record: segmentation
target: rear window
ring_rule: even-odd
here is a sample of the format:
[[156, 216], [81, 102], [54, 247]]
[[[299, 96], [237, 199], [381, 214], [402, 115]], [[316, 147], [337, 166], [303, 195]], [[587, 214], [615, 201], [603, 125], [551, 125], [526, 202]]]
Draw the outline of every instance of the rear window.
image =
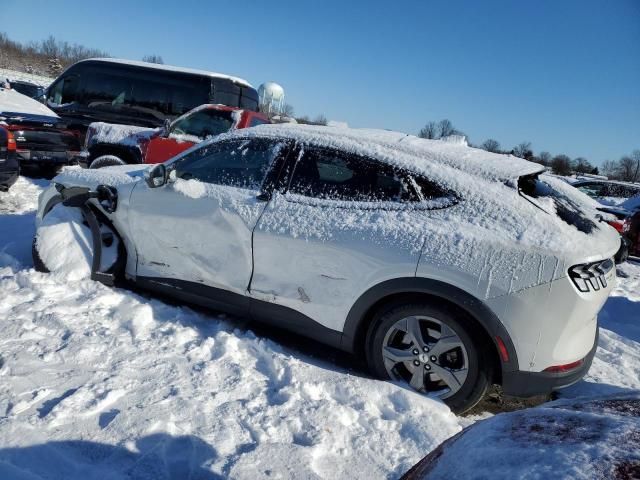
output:
[[521, 177], [518, 183], [519, 191], [522, 196], [537, 207], [549, 214], [555, 215], [566, 223], [575, 227], [580, 231], [587, 234], [592, 232], [596, 228], [596, 224], [586, 214], [580, 205], [565, 195], [558, 191], [542, 180], [537, 175]]

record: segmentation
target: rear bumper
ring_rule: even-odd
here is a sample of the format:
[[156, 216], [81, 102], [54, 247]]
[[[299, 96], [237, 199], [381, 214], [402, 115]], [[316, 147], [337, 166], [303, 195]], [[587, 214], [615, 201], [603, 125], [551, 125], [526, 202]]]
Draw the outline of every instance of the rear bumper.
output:
[[502, 387], [505, 394], [518, 397], [528, 397], [550, 393], [555, 390], [572, 385], [582, 379], [587, 373], [593, 361], [597, 349], [599, 334], [597, 329], [596, 331], [595, 340], [592, 348], [579, 367], [566, 373], [536, 372], [517, 371], [509, 372], [503, 372]]
[[65, 151], [39, 151], [21, 150], [16, 153], [22, 167], [35, 168], [42, 166], [53, 166], [76, 165], [78, 164], [78, 156], [77, 154]]

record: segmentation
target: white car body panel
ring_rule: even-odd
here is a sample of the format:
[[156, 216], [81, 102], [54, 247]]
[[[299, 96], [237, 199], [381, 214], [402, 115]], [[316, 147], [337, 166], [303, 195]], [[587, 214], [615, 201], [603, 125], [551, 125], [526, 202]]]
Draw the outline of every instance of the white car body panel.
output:
[[[382, 214], [393, 219], [400, 235], [394, 238], [369, 219], [372, 215], [379, 216], [378, 210], [367, 210], [365, 205], [354, 208], [337, 207], [334, 202], [326, 202], [321, 206], [301, 199], [278, 195], [273, 199], [260, 220], [254, 235], [254, 273], [251, 285], [251, 295], [259, 299], [279, 304], [299, 311], [325, 327], [341, 332], [350, 308], [365, 291], [383, 281], [396, 278], [414, 277], [423, 238], [414, 232], [414, 226], [420, 223], [429, 212], [424, 210], [409, 211], [404, 209], [387, 211]], [[345, 229], [333, 222], [326, 210], [333, 210], [336, 214], [352, 218], [350, 223], [359, 227]]]
[[250, 280], [252, 268], [252, 252], [251, 243], [252, 231], [266, 203], [256, 200], [257, 191], [209, 184], [207, 193], [194, 199], [179, 190], [189, 181], [179, 180], [164, 187], [152, 189], [142, 182], [137, 184], [131, 195], [128, 217], [130, 236], [136, 239], [137, 265], [136, 276], [169, 278], [198, 283], [244, 295]]

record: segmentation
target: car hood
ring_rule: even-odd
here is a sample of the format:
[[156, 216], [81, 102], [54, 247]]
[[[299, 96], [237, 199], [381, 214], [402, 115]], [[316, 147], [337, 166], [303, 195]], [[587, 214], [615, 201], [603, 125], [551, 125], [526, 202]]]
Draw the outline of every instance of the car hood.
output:
[[50, 123], [57, 123], [60, 119], [54, 112], [38, 101], [14, 91], [16, 90], [0, 88], [0, 117], [18, 117], [26, 115], [45, 117]]
[[153, 165], [141, 165], [127, 165], [106, 167], [98, 169], [84, 169], [76, 166], [64, 168], [53, 180], [54, 183], [60, 184], [66, 186], [81, 186], [90, 188], [94, 188], [102, 184], [116, 187], [134, 183], [143, 178], [144, 174]]

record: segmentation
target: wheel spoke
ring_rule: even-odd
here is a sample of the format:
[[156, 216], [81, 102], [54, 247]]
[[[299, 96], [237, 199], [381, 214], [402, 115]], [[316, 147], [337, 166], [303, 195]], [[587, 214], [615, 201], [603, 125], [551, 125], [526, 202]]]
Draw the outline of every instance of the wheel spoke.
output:
[[453, 334], [452, 336], [443, 337], [439, 338], [437, 342], [432, 346], [430, 350], [430, 354], [435, 356], [439, 358], [443, 354], [458, 347], [463, 347], [463, 343], [457, 335]]
[[412, 374], [410, 382], [411, 387], [417, 390], [423, 390], [424, 386], [424, 376], [425, 374], [423, 368], [415, 368]]
[[468, 370], [466, 368], [458, 370], [452, 370], [441, 366], [436, 364], [432, 364], [432, 372], [438, 376], [452, 391], [456, 391], [461, 387], [465, 380], [467, 375]]
[[424, 342], [420, 328], [420, 322], [418, 318], [414, 317], [408, 317], [405, 319], [406, 323], [406, 332], [409, 336], [415, 347], [421, 348], [424, 346]]
[[396, 363], [407, 362], [413, 360], [414, 356], [410, 350], [405, 350], [387, 346], [385, 346], [383, 350], [383, 357]]

